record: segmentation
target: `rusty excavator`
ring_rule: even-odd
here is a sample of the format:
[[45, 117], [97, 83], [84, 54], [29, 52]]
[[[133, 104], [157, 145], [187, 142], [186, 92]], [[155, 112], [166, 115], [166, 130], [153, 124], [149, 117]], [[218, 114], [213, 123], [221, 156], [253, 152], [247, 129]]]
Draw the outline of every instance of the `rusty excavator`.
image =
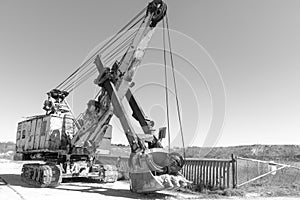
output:
[[[184, 164], [184, 159], [181, 154], [164, 149], [161, 143], [166, 134], [166, 127], [160, 128], [158, 134], [153, 131], [153, 121], [147, 118], [132, 92], [134, 74], [144, 55], [148, 44], [154, 32], [156, 25], [161, 21], [167, 24], [167, 5], [161, 0], [153, 0], [118, 32], [97, 50], [66, 79], [54, 89], [47, 93], [48, 99], [43, 103], [46, 114], [29, 117], [18, 124], [16, 151], [21, 155], [23, 160], [43, 160], [44, 162], [31, 163], [23, 165], [21, 176], [22, 180], [28, 184], [40, 187], [56, 187], [61, 183], [63, 178], [80, 177], [86, 177], [98, 180], [102, 182], [115, 182], [119, 176], [116, 167], [112, 165], [100, 165], [95, 158], [96, 152], [107, 153], [110, 147], [112, 134], [112, 127], [109, 123], [114, 114], [119, 120], [132, 150], [128, 162], [129, 168], [130, 190], [139, 193], [149, 192], [186, 186], [190, 182], [182, 176], [180, 172]], [[88, 107], [85, 112], [76, 118], [66, 100], [67, 96], [79, 85], [98, 71], [98, 77], [93, 81], [99, 87], [99, 91], [95, 98], [88, 102]], [[143, 130], [143, 134], [136, 133], [130, 121], [130, 117], [125, 111], [122, 100], [127, 99], [132, 111], [132, 117], [137, 120]]]

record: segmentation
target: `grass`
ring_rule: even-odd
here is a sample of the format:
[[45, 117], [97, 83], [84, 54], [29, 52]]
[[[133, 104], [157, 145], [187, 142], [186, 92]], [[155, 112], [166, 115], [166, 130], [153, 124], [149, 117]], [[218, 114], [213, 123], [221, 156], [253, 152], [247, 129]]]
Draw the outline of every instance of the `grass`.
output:
[[[289, 168], [285, 168], [278, 171], [277, 171], [275, 175], [270, 174], [251, 183], [251, 185], [256, 186], [264, 185], [273, 186], [295, 185], [299, 185], [300, 187], [300, 171], [299, 169]], [[269, 172], [269, 168], [268, 164], [261, 163], [250, 161], [238, 160], [238, 184], [240, 184], [253, 178], [263, 174]], [[289, 164], [295, 166], [300, 166], [300, 162], [283, 162], [277, 161], [278, 163]]]
[[[257, 193], [263, 196], [300, 196], [300, 170], [292, 168], [285, 168], [277, 171], [275, 175], [270, 174], [264, 177], [259, 179], [240, 187], [243, 190], [247, 193]], [[268, 164], [259, 163], [251, 161], [238, 160], [238, 185], [253, 178], [263, 174], [269, 171]], [[300, 166], [300, 162], [296, 162], [276, 161], [278, 163], [288, 164], [296, 166]]]
[[[300, 170], [292, 168], [285, 168], [277, 171], [275, 175], [270, 174], [263, 177], [247, 184], [236, 189], [226, 189], [222, 190], [217, 188], [213, 188], [202, 184], [194, 184], [188, 187], [187, 190], [203, 194], [222, 196], [245, 196], [249, 195], [256, 196], [300, 196]], [[261, 163], [250, 161], [238, 160], [238, 185], [270, 171], [268, 164]], [[292, 162], [276, 160], [277, 163], [287, 164], [295, 166], [300, 166], [300, 162]]]

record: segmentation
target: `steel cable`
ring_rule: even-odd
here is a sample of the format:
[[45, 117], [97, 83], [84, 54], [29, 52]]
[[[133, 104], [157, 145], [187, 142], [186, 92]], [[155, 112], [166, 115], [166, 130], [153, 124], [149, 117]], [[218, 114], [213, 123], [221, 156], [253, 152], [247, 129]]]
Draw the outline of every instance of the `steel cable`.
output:
[[165, 77], [165, 97], [167, 113], [167, 121], [168, 137], [168, 150], [170, 153], [170, 140], [171, 142], [170, 135], [170, 127], [169, 123], [170, 125], [169, 112], [169, 108], [168, 91], [168, 82], [167, 69], [166, 58], [166, 54], [165, 37], [165, 20], [163, 19], [163, 44], [164, 52], [163, 50], [164, 61], [164, 65], [165, 69], [164, 67]]
[[177, 110], [178, 119], [180, 128], [182, 142], [183, 150], [183, 154], [185, 160], [185, 146], [183, 134], [183, 130], [181, 117], [180, 110], [179, 102], [177, 90], [177, 87], [175, 73], [173, 57], [172, 49], [171, 45], [170, 32], [169, 30], [168, 17], [166, 13], [166, 24], [167, 28], [168, 38], [169, 47], [170, 51], [169, 51], [171, 63], [172, 69], [173, 80], [175, 93], [176, 102]]
[[108, 42], [112, 41], [111, 40], [109, 41], [105, 44], [98, 50], [88, 59], [73, 73], [72, 72], [72, 77], [71, 77], [67, 79], [69, 80], [65, 80], [63, 84], [60, 84], [60, 89], [62, 90], [66, 90], [64, 89], [68, 86], [67, 84], [72, 80], [70, 79], [75, 77], [74, 76], [81, 71], [82, 71], [91, 64], [94, 60], [95, 56], [101, 52], [102, 51], [106, 50], [113, 44], [129, 31], [131, 29], [139, 22], [145, 17], [143, 16], [134, 24], [130, 27], [129, 27], [127, 31], [122, 33], [117, 39], [109, 44], [109, 46], [107, 46]]
[[[117, 47], [116, 47], [112, 50], [104, 57], [104, 61], [105, 63], [109, 63], [110, 62], [126, 49], [126, 48], [130, 42], [130, 41], [133, 37], [134, 32], [129, 36]], [[72, 92], [75, 88], [73, 87], [77, 87], [77, 85], [79, 86], [82, 82], [81, 82], [83, 78], [84, 76], [85, 78], [83, 82], [89, 78], [89, 77], [94, 74], [90, 72], [95, 72], [96, 70], [97, 69], [92, 66], [88, 69], [82, 74], [77, 78], [70, 83], [63, 89], [70, 92], [71, 92], [70, 89], [72, 89]], [[80, 81], [81, 83], [79, 84]], [[89, 64], [91, 64], [90, 62]]]
[[[97, 51], [87, 60], [82, 64], [68, 77], [61, 83], [55, 88], [60, 88], [65, 84], [73, 77], [83, 68], [87, 65], [85, 64], [88, 63], [90, 59], [95, 57], [104, 47], [109, 46], [111, 42], [113, 43], [117, 40], [113, 41], [120, 33], [124, 32], [124, 33], [122, 34], [126, 33], [126, 30], [125, 32], [123, 31], [131, 24], [141, 15], [145, 12], [146, 8], [145, 8], [142, 10], [131, 20], [121, 29], [105, 44]], [[144, 14], [144, 16], [140, 18], [137, 22], [133, 24], [134, 25], [129, 28], [132, 28], [134, 26], [141, 20], [146, 16]]]

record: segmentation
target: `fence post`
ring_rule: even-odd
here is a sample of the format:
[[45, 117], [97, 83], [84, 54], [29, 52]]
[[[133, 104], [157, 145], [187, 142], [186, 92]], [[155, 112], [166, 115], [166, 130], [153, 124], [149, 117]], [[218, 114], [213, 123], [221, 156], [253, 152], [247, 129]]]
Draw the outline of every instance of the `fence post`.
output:
[[233, 188], [236, 188], [237, 184], [237, 160], [234, 155], [234, 154], [231, 155], [232, 161], [232, 180]]

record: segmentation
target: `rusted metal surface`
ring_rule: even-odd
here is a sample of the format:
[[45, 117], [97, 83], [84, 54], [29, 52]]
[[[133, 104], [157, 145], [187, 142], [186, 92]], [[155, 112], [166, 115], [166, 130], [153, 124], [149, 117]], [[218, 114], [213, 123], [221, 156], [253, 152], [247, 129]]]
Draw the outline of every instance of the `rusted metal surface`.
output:
[[17, 138], [17, 145], [16, 143], [17, 152], [26, 152], [34, 150], [57, 150], [61, 149], [62, 137], [62, 132], [63, 118], [51, 115], [38, 116], [40, 117], [30, 119], [19, 123], [18, 127]]

